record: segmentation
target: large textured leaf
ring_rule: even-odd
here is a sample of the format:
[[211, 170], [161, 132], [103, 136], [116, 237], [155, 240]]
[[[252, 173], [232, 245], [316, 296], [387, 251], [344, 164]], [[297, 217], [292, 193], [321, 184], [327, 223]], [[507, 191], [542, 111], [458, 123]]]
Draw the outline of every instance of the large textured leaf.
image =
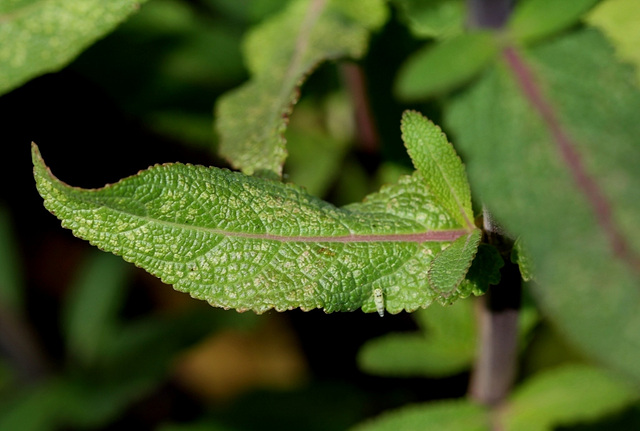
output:
[[290, 112], [298, 97], [298, 88], [312, 69], [325, 60], [344, 57], [359, 58], [365, 53], [370, 32], [380, 27], [386, 19], [387, 11], [385, 3], [381, 0], [357, 0], [346, 2], [339, 0], [296, 0], [282, 12], [255, 29], [247, 38], [245, 46], [245, 57], [252, 77], [249, 82], [225, 95], [217, 104], [217, 129], [220, 135], [220, 152], [237, 168], [248, 174], [259, 173], [281, 175], [283, 164], [287, 155], [283, 135]]
[[[36, 182], [47, 208], [77, 235], [142, 267], [176, 288], [221, 307], [262, 312], [271, 308], [279, 310], [323, 308], [327, 311], [363, 309], [396, 312], [424, 307], [443, 294], [429, 286], [428, 273], [433, 257], [451, 242], [474, 231], [443, 209], [430, 190], [433, 184], [419, 171], [368, 197], [365, 202], [338, 208], [311, 196], [297, 186], [247, 176], [225, 170], [178, 164], [156, 166], [102, 189], [86, 190], [70, 187], [56, 179], [47, 168], [34, 144], [33, 154]], [[427, 146], [449, 145], [446, 140], [423, 142]], [[462, 280], [469, 266], [451, 276]], [[447, 302], [455, 299], [457, 292], [446, 291]], [[475, 255], [465, 247], [463, 259], [470, 259]], [[438, 159], [426, 158], [425, 170], [429, 163], [442, 164]], [[463, 202], [458, 211], [466, 212], [471, 205]]]
[[0, 2], [0, 79], [0, 95], [21, 85], [33, 77], [62, 68], [88, 46], [112, 30], [122, 21], [147, 0], [85, 0], [81, 1], [67, 0], [20, 0]]
[[504, 52], [505, 63], [486, 75], [479, 83], [457, 99], [448, 112], [448, 120], [457, 138], [456, 143], [464, 154], [472, 182], [482, 200], [512, 234], [521, 235], [535, 266], [534, 294], [546, 313], [573, 342], [592, 355], [633, 375], [640, 380], [640, 268], [638, 264], [640, 249], [640, 148], [637, 143], [640, 132], [640, 93], [633, 83], [634, 76], [630, 68], [617, 63], [606, 41], [596, 31], [582, 31], [523, 53], [511, 49]]
[[568, 425], [593, 421], [622, 409], [638, 399], [638, 392], [626, 382], [599, 369], [583, 365], [568, 365], [541, 373], [525, 381], [522, 386], [517, 388], [500, 416], [501, 428], [507, 431], [552, 431], [560, 425]]

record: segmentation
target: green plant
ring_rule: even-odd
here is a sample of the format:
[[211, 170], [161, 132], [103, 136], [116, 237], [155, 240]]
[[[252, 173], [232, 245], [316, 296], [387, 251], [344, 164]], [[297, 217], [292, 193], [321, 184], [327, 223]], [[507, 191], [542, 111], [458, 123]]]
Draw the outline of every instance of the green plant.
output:
[[[73, 188], [53, 177], [35, 144], [31, 146], [37, 188], [47, 208], [79, 237], [146, 270], [176, 288], [215, 306], [260, 312], [323, 308], [326, 311], [413, 312], [420, 331], [371, 340], [360, 350], [359, 361], [365, 371], [394, 376], [448, 377], [472, 368], [468, 397], [407, 406], [355, 426], [354, 429], [546, 430], [596, 420], [637, 404], [640, 377], [640, 77], [638, 58], [630, 47], [638, 37], [620, 23], [620, 16], [638, 14], [630, 0], [518, 1], [513, 8], [487, 7], [487, 1], [331, 0], [253, 1], [254, 9], [241, 10], [225, 0], [196, 2], [204, 10], [223, 11], [250, 26], [241, 46], [249, 80], [228, 92], [243, 74], [236, 51], [222, 49], [218, 61], [195, 62], [196, 72], [186, 68], [207, 46], [231, 46], [190, 14], [189, 8], [177, 1], [149, 1], [150, 14], [127, 31], [147, 35], [152, 41], [159, 22], [170, 23], [181, 46], [161, 63], [136, 99], [133, 94], [119, 96], [130, 113], [142, 119], [149, 128], [175, 139], [210, 146], [241, 172], [178, 163], [157, 165], [101, 189]], [[4, 92], [23, 83], [34, 75], [60, 68], [142, 2], [122, 1], [102, 10], [98, 3], [81, 10], [72, 1], [3, 5], [7, 24], [0, 31], [25, 41], [0, 51], [5, 66], [0, 87]], [[119, 346], [109, 325], [101, 325], [97, 317], [112, 313], [109, 300], [87, 306], [107, 313], [76, 318], [100, 328], [81, 335], [82, 324], [70, 325], [68, 345], [83, 365], [116, 364], [127, 349]], [[348, 143], [357, 141], [362, 151], [382, 153], [380, 138], [398, 142], [397, 124], [402, 110], [400, 133], [416, 172], [405, 174], [406, 166], [380, 165], [385, 184], [374, 193], [361, 167], [341, 171], [340, 166], [354, 166]], [[537, 326], [552, 325], [582, 356], [558, 368], [535, 367], [531, 375], [517, 375], [518, 353], [534, 351]], [[397, 29], [388, 38], [401, 54], [416, 52], [394, 69], [393, 93], [370, 88], [371, 105], [364, 90], [363, 74], [375, 81], [381, 44], [374, 39], [386, 27]], [[214, 86], [216, 139], [203, 130], [202, 111], [175, 113], [176, 96]], [[153, 92], [169, 84], [164, 110], [145, 106]], [[108, 421], [109, 413], [91, 413], [95, 423], [69, 414], [66, 423], [88, 426]], [[314, 194], [325, 194], [342, 204], [347, 192], [368, 196], [361, 202], [337, 206]], [[404, 152], [387, 143], [388, 160], [408, 161]], [[116, 287], [84, 294], [85, 301], [97, 301]], [[217, 426], [215, 418], [176, 428]], [[131, 400], [118, 396], [110, 405], [116, 410]], [[359, 119], [354, 125], [343, 114], [355, 109]], [[418, 109], [443, 125], [450, 139]], [[91, 61], [81, 62], [77, 70], [91, 71]], [[470, 296], [478, 296], [476, 323]], [[38, 400], [56, 392], [47, 386]], [[394, 103], [393, 115], [380, 105]], [[361, 61], [359, 65], [339, 63], [344, 59]], [[163, 352], [171, 357], [182, 345]], [[337, 82], [340, 75], [352, 97]], [[136, 348], [150, 349], [155, 339]], [[167, 329], [152, 324], [152, 333]]]

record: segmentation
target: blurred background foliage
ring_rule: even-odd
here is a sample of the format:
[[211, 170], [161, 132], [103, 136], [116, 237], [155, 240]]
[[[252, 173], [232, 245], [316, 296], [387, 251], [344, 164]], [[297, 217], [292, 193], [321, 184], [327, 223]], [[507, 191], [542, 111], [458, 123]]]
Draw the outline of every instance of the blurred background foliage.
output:
[[[180, 293], [120, 259], [98, 251], [59, 227], [59, 222], [45, 211], [32, 181], [28, 142], [36, 141], [61, 180], [81, 187], [100, 187], [155, 163], [174, 162], [227, 166], [216, 155], [212, 117], [214, 100], [249, 77], [241, 54], [243, 36], [252, 27], [282, 8], [286, 0], [152, 0], [105, 38], [90, 47], [60, 72], [39, 77], [0, 97], [3, 146], [0, 205], [0, 430], [153, 429], [168, 431], [281, 429], [285, 430], [343, 430], [388, 409], [416, 402], [465, 396], [477, 339], [471, 298], [447, 310], [440, 306], [413, 314], [379, 316], [360, 312], [325, 315], [321, 311], [254, 314], [216, 309]], [[373, 36], [367, 56], [357, 64], [331, 62], [320, 67], [306, 82], [287, 131], [289, 157], [285, 169], [285, 178], [338, 205], [353, 202], [411, 169], [399, 132], [400, 112], [415, 106], [439, 124], [440, 98], [410, 106], [397, 100], [393, 83], [402, 63], [433, 37], [455, 37], [461, 25], [461, 1], [412, 2], [399, 0], [391, 3], [392, 16], [384, 28]], [[521, 380], [566, 363], [586, 363], [586, 359], [570, 349], [553, 327], [539, 318], [531, 301], [527, 299], [521, 333], [522, 347]], [[630, 397], [598, 422], [561, 428], [567, 430], [640, 429], [640, 408]], [[361, 136], [354, 120], [354, 67], [363, 72], [377, 134], [374, 138]], [[423, 14], [434, 20], [415, 19]]]

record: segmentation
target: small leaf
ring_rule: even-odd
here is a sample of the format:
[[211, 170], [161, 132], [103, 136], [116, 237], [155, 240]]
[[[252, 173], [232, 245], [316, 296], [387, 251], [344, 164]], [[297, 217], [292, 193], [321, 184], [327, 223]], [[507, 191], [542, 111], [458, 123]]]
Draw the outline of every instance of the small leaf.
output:
[[546, 371], [527, 380], [517, 388], [502, 411], [499, 419], [505, 431], [551, 431], [562, 425], [568, 425], [593, 421], [606, 415], [619, 411], [639, 398], [637, 390], [621, 379], [596, 368], [583, 365], [570, 365]]
[[475, 357], [476, 347], [476, 339], [475, 318], [473, 310], [473, 301], [467, 300], [448, 306], [433, 305], [426, 310], [420, 310], [413, 314], [425, 334], [392, 333], [369, 341], [358, 352], [358, 364], [363, 371], [372, 374], [399, 377], [413, 377], [418, 376], [443, 377], [459, 373], [470, 367]]
[[470, 190], [463, 164], [441, 129], [416, 111], [408, 111], [403, 114], [401, 127], [403, 140], [417, 170], [422, 174], [430, 190], [438, 200], [441, 206], [447, 209], [449, 215], [457, 220], [461, 226], [465, 226], [474, 229]]
[[514, 244], [511, 255], [511, 261], [517, 264], [519, 268], [521, 276], [524, 281], [529, 281], [533, 279], [534, 265], [529, 254], [525, 248], [523, 243], [521, 239], [517, 239]]
[[296, 0], [280, 13], [261, 24], [247, 37], [245, 45], [245, 58], [252, 76], [249, 82], [223, 96], [216, 106], [217, 128], [220, 135], [220, 153], [230, 161], [232, 165], [247, 174], [282, 175], [282, 168], [287, 154], [283, 135], [293, 106], [297, 101], [299, 87], [313, 69], [326, 60], [348, 57], [359, 58], [365, 53], [370, 32], [376, 30], [385, 22], [387, 15], [386, 6], [382, 0], [361, 0], [346, 2], [335, 0]]
[[518, 3], [507, 26], [515, 38], [520, 41], [530, 43], [552, 35], [577, 23], [580, 17], [590, 9], [599, 0], [572, 0], [554, 1], [550, 2], [546, 0], [527, 0]]
[[435, 0], [430, 1], [416, 0], [395, 0], [394, 2], [397, 6], [400, 13], [400, 19], [405, 22], [413, 35], [417, 38], [445, 38], [450, 37], [463, 31], [464, 27], [465, 11], [465, 5], [463, 0]]
[[116, 333], [118, 311], [123, 299], [127, 267], [122, 261], [114, 256], [102, 253], [97, 253], [92, 255], [81, 268], [81, 272], [71, 287], [63, 312], [63, 323], [68, 352], [74, 360], [78, 360], [85, 366], [93, 364], [104, 351], [104, 347]]
[[500, 269], [504, 266], [504, 262], [497, 249], [491, 245], [485, 244], [480, 244], [478, 250], [468, 271], [465, 278], [458, 288], [458, 293], [461, 298], [467, 297], [471, 294], [478, 296], [484, 294], [488, 289], [490, 285], [497, 285], [501, 279]]
[[418, 101], [454, 90], [468, 82], [476, 76], [495, 58], [498, 50], [496, 37], [489, 32], [472, 32], [460, 34], [444, 41], [428, 45], [414, 54], [402, 65], [395, 82], [395, 92], [398, 97], [406, 101]]
[[473, 403], [467, 400], [447, 400], [409, 406], [384, 413], [378, 417], [353, 427], [350, 431], [411, 431], [427, 429], [442, 431], [487, 431], [491, 430], [489, 413], [485, 407]]
[[636, 0], [609, 0], [600, 2], [587, 16], [586, 20], [590, 25], [594, 26], [603, 32], [608, 39], [613, 43], [618, 57], [622, 60], [633, 64], [636, 72], [636, 84], [640, 86], [640, 51], [637, 46], [640, 46], [640, 27], [637, 22], [640, 22], [640, 9]]
[[272, 308], [283, 310], [300, 307], [305, 310], [320, 307], [328, 312], [361, 309], [368, 312], [376, 310], [374, 291], [382, 288], [387, 311], [392, 313], [428, 306], [438, 294], [428, 287], [427, 274], [433, 256], [452, 241], [470, 231], [440, 208], [419, 174], [403, 178], [397, 183], [369, 196], [365, 202], [338, 208], [309, 195], [302, 189], [293, 185], [259, 179], [220, 169], [178, 164], [156, 166], [101, 189], [87, 190], [70, 187], [56, 179], [47, 168], [35, 144], [32, 151], [36, 183], [48, 209], [79, 237], [140, 266], [176, 288], [219, 307], [262, 312]]
[[65, 66], [87, 47], [112, 30], [132, 13], [136, 11], [145, 0], [113, 0], [109, 1], [95, 0], [72, 1], [66, 0], [2, 2], [0, 6], [0, 40], [6, 41], [0, 45], [0, 94], [5, 93], [33, 78], [44, 73], [56, 71]]
[[436, 255], [431, 264], [428, 275], [430, 285], [435, 291], [440, 292], [442, 298], [446, 301], [460, 284], [468, 271], [477, 252], [481, 237], [481, 231], [478, 228], [467, 235], [459, 237], [446, 248]]

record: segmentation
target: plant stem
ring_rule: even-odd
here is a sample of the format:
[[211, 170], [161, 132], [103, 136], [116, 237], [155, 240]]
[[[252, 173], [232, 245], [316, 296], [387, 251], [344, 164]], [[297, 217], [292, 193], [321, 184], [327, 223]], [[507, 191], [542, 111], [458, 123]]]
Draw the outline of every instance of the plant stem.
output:
[[[519, 308], [521, 297], [521, 277], [517, 265], [510, 262], [509, 255], [512, 244], [488, 211], [484, 207], [484, 228], [489, 244], [496, 246], [506, 263], [501, 272], [501, 280], [498, 285], [490, 287], [488, 293], [479, 301], [479, 352], [472, 374], [469, 389], [470, 397], [480, 403], [491, 406], [497, 405], [504, 401], [510, 390], [516, 374]], [[505, 25], [510, 14], [513, 0], [468, 0], [468, 27], [476, 28], [500, 29]]]
[[362, 67], [357, 64], [349, 62], [343, 62], [340, 66], [340, 70], [351, 98], [353, 104], [356, 126], [358, 148], [366, 153], [371, 154], [377, 153], [379, 149], [379, 137], [378, 133], [370, 106], [365, 76]]
[[513, 0], [467, 0], [468, 12], [468, 26], [472, 28], [478, 28], [499, 29], [503, 27], [509, 16], [512, 6]]
[[[509, 261], [508, 257], [503, 254], [505, 265], [501, 272], [501, 282], [495, 286], [491, 286], [488, 292], [479, 302], [479, 353], [472, 375], [469, 390], [470, 397], [480, 403], [491, 406], [499, 404], [505, 399], [511, 388], [516, 374], [518, 331], [518, 323], [521, 294], [521, 277], [517, 266]], [[508, 243], [485, 209], [485, 230], [487, 234], [489, 243], [498, 247], [501, 252], [509, 249], [503, 246]]]

